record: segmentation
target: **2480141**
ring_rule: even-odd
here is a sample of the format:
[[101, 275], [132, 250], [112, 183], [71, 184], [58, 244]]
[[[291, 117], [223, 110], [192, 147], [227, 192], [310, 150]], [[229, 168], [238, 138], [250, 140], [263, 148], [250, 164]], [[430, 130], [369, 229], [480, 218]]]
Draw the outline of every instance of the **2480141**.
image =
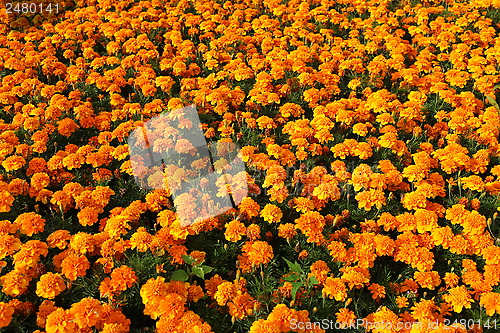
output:
[[57, 3], [50, 3], [42, 4], [44, 3], [26, 2], [20, 2], [16, 3], [6, 3], [5, 5], [7, 14], [41, 14], [52, 13], [57, 14], [60, 10], [60, 5]]

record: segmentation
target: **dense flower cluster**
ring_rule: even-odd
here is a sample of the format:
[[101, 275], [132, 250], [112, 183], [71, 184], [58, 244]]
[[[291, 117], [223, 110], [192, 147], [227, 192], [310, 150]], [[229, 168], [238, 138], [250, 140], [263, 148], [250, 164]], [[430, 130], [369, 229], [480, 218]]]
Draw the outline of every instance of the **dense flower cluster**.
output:
[[[58, 3], [58, 13], [8, 13], [1, 4], [0, 23], [0, 328], [43, 333], [86, 332], [123, 333], [150, 329], [159, 332], [326, 332], [319, 324], [324, 318], [347, 330], [360, 320], [394, 325], [398, 332], [418, 332], [417, 324], [448, 332], [483, 332], [495, 330], [500, 309], [500, 227], [498, 219], [500, 187], [500, 109], [497, 103], [500, 78], [500, 2], [483, 0], [409, 1], [293, 0], [181, 1], [153, 0], [72, 0]], [[198, 188], [173, 198], [172, 194], [192, 174], [209, 167], [209, 159], [193, 160], [189, 166], [170, 166], [154, 174], [131, 158], [128, 136], [148, 120], [166, 112], [175, 119], [181, 119], [181, 108], [193, 104], [197, 107], [205, 137], [215, 142], [238, 144], [247, 170], [231, 176], [232, 186], [221, 176], [217, 196], [243, 194], [246, 181], [248, 192], [236, 206], [220, 215], [190, 224], [179, 218], [179, 211], [196, 218], [195, 199], [199, 197], [205, 213], [213, 203], [204, 191], [209, 181], [201, 180]], [[194, 155], [195, 148], [189, 137], [180, 137], [178, 129], [160, 124], [152, 136], [156, 149], [171, 149], [181, 155]], [[142, 190], [135, 181], [142, 176], [152, 188]], [[194, 125], [188, 120], [179, 120], [178, 128], [189, 129]], [[356, 331], [388, 332], [365, 325]], [[222, 158], [214, 166], [225, 165]]]

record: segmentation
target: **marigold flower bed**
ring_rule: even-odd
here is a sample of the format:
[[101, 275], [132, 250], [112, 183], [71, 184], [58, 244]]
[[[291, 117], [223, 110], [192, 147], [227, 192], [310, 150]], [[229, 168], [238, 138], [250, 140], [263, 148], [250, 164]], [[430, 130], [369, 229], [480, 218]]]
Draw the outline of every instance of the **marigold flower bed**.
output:
[[[500, 109], [498, 105], [500, 82], [500, 1], [450, 1], [320, 0], [185, 1], [91, 0], [53, 1], [50, 13], [45, 0], [38, 13], [4, 2], [0, 8], [0, 331], [49, 333], [196, 332], [497, 332], [500, 325], [500, 222], [498, 216], [500, 188]], [[238, 144], [245, 165], [248, 193], [236, 207], [217, 216], [186, 226], [179, 221], [170, 189], [142, 189], [135, 180], [127, 136], [151, 118], [195, 104], [206, 140]], [[161, 144], [170, 146], [176, 133], [167, 131]], [[175, 148], [187, 152], [193, 147], [186, 139]], [[183, 173], [174, 173], [175, 182], [183, 180]]]

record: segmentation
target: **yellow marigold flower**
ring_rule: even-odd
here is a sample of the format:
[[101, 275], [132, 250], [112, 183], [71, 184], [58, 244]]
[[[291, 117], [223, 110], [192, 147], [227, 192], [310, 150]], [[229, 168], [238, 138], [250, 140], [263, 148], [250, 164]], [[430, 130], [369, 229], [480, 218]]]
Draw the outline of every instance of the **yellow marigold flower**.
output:
[[39, 280], [36, 285], [36, 294], [40, 297], [46, 298], [48, 299], [52, 299], [58, 295], [66, 289], [66, 285], [60, 274], [57, 274], [49, 272], [41, 276]]

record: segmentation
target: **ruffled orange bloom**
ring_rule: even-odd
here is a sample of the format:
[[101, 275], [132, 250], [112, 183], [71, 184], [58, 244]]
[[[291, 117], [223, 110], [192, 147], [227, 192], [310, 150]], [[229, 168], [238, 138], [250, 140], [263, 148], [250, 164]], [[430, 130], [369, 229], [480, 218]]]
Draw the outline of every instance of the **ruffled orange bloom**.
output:
[[443, 299], [452, 306], [453, 310], [458, 313], [462, 312], [463, 308], [470, 309], [472, 305], [473, 300], [470, 295], [470, 291], [467, 290], [465, 286], [459, 286], [449, 290], [448, 294], [443, 295]]
[[73, 315], [74, 321], [78, 326], [80, 328], [86, 328], [95, 326], [101, 319], [101, 314], [103, 311], [103, 307], [100, 301], [92, 298], [83, 298], [77, 303], [72, 304], [70, 311]]
[[16, 297], [24, 293], [28, 288], [31, 278], [27, 275], [17, 270], [13, 270], [0, 277], [0, 283], [2, 286], [2, 291], [7, 295], [12, 297]]
[[273, 249], [271, 245], [264, 241], [251, 241], [245, 243], [242, 248], [242, 252], [247, 255], [249, 260], [252, 264], [256, 266], [260, 264], [264, 264], [269, 263], [274, 256]]
[[341, 278], [336, 278], [328, 277], [324, 283], [323, 294], [331, 299], [335, 298], [336, 301], [345, 301], [347, 298], [347, 288], [344, 282]]
[[9, 325], [12, 319], [14, 312], [15, 311], [13, 307], [8, 304], [9, 303], [0, 302], [0, 327], [5, 327]]
[[113, 270], [111, 274], [111, 282], [115, 290], [123, 291], [129, 288], [138, 281], [138, 279], [134, 271], [128, 266], [123, 265]]
[[9, 212], [13, 203], [15, 199], [11, 194], [11, 193], [5, 190], [0, 190], [0, 212]]
[[26, 236], [31, 236], [44, 230], [46, 220], [42, 218], [39, 214], [32, 212], [24, 213], [19, 215], [14, 222], [18, 227], [21, 233], [28, 235]]
[[132, 249], [136, 249], [140, 252], [145, 252], [149, 249], [153, 239], [153, 235], [147, 232], [145, 228], [141, 227], [137, 229], [137, 230], [132, 236], [130, 240], [130, 244]]
[[246, 228], [244, 224], [237, 220], [233, 220], [230, 222], [225, 224], [226, 229], [224, 233], [226, 240], [233, 242], [239, 241], [246, 232]]
[[60, 134], [67, 137], [71, 136], [71, 135], [75, 130], [79, 128], [79, 127], [72, 118], [64, 118], [64, 119], [58, 122], [58, 127], [57, 129], [59, 133]]
[[480, 304], [485, 308], [487, 316], [493, 316], [495, 313], [500, 314], [500, 293], [494, 292], [489, 292], [482, 294], [480, 297]]
[[14, 171], [21, 169], [26, 163], [26, 161], [22, 156], [12, 155], [14, 156], [9, 156], [9, 157], [2, 161], [2, 165], [7, 172]]
[[66, 248], [67, 245], [72, 236], [70, 235], [69, 231], [59, 229], [61, 230], [57, 230], [51, 234], [47, 237], [47, 244], [52, 248], [58, 247], [56, 248], [62, 249]]
[[60, 274], [56, 274], [49, 272], [42, 275], [37, 283], [36, 288], [36, 294], [41, 297], [45, 298], [52, 299], [58, 295], [66, 289], [66, 285]]
[[90, 263], [86, 257], [82, 255], [79, 255], [74, 253], [70, 253], [62, 260], [61, 264], [62, 274], [71, 281], [75, 281], [79, 276], [85, 276], [86, 270], [90, 268]]
[[74, 321], [74, 318], [70, 310], [65, 310], [61, 308], [57, 308], [51, 313], [47, 316], [46, 323], [46, 329], [47, 333], [71, 333], [76, 331], [76, 325]]
[[32, 187], [39, 190], [44, 188], [50, 184], [50, 177], [44, 172], [38, 172], [40, 173], [35, 173], [32, 177], [30, 183]]
[[336, 320], [339, 324], [340, 322], [340, 327], [343, 328], [352, 327], [352, 326], [357, 318], [353, 311], [347, 308], [342, 308], [335, 314], [336, 316]]
[[281, 209], [275, 205], [271, 204], [267, 204], [261, 211], [260, 214], [266, 222], [272, 223], [273, 222], [280, 222], [280, 221], [283, 216]]

